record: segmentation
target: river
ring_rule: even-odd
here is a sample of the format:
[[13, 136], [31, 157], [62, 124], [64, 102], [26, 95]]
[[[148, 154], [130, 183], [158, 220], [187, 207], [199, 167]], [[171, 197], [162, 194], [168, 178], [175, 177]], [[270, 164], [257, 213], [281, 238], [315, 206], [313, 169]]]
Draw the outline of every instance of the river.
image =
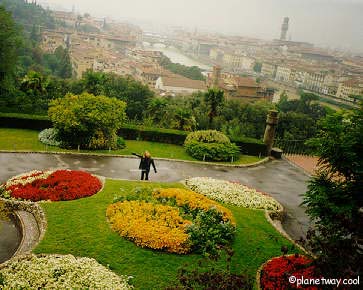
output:
[[212, 70], [212, 66], [207, 65], [200, 62], [184, 54], [179, 50], [173, 47], [166, 47], [163, 44], [151, 46], [144, 43], [144, 46], [146, 50], [160, 51], [166, 56], [174, 63], [179, 63], [186, 66], [196, 66], [205, 71], [210, 71]]

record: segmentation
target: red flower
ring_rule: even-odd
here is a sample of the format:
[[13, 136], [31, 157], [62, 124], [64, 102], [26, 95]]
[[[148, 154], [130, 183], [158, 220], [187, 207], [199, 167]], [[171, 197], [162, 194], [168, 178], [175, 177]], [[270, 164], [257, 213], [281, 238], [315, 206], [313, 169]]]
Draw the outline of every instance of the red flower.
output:
[[80, 198], [90, 196], [98, 192], [102, 186], [99, 179], [86, 172], [69, 170], [57, 170], [45, 179], [38, 179], [25, 185], [17, 184], [6, 188], [11, 191], [11, 197], [25, 199], [34, 201], [45, 200], [50, 200], [54, 201], [79, 199]]
[[319, 288], [312, 285], [299, 285], [289, 282], [289, 277], [294, 276], [297, 280], [302, 278], [307, 279], [319, 278], [315, 273], [315, 267], [312, 263], [312, 260], [304, 256], [298, 255], [294, 256], [284, 256], [273, 259], [267, 263], [264, 267], [261, 272], [261, 276], [260, 280], [261, 284], [261, 288], [265, 290], [273, 290], [277, 289], [281, 290], [286, 289], [300, 289], [315, 290]]

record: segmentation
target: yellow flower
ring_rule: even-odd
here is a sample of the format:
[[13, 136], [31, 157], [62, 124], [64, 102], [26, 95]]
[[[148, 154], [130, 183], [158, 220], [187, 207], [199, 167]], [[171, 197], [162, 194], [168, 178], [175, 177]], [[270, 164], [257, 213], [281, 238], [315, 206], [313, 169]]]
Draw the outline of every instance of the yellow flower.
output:
[[235, 224], [235, 222], [231, 211], [222, 206], [216, 202], [207, 198], [203, 195], [194, 192], [190, 190], [183, 189], [177, 188], [168, 188], [164, 189], [158, 189], [154, 190], [153, 195], [155, 198], [160, 199], [166, 198], [175, 199], [177, 206], [187, 206], [191, 209], [201, 209], [207, 211], [214, 208], [222, 214], [224, 221], [231, 221], [232, 224]]
[[112, 228], [122, 236], [131, 240], [141, 247], [146, 247], [154, 249], [163, 250], [174, 253], [184, 254], [190, 251], [189, 235], [185, 231], [186, 226], [192, 223], [182, 218], [179, 214], [179, 210], [173, 207], [159, 204], [154, 204], [143, 201], [125, 201], [112, 204], [107, 208], [106, 215], [112, 226]]

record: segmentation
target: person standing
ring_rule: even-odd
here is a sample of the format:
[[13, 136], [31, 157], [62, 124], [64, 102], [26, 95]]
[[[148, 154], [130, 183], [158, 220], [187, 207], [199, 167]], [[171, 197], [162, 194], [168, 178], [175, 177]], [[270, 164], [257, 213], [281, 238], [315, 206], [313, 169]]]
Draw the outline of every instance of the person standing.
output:
[[139, 168], [141, 171], [141, 180], [149, 180], [149, 174], [151, 165], [152, 166], [154, 170], [155, 173], [158, 173], [157, 172], [154, 161], [151, 157], [151, 154], [147, 151], [145, 151], [143, 155], [135, 154], [137, 153], [132, 153], [132, 155], [134, 155], [140, 158], [141, 158], [139, 166]]

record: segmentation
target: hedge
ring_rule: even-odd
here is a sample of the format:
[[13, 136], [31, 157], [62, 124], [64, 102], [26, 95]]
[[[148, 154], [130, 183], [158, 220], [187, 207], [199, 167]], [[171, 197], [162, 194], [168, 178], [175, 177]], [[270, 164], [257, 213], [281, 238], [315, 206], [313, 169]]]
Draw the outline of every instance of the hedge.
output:
[[[183, 145], [185, 139], [189, 132], [169, 129], [154, 128], [132, 125], [123, 125], [118, 134], [127, 140], [139, 140]], [[7, 128], [17, 128], [26, 129], [41, 130], [52, 127], [52, 124], [50, 120], [47, 116], [32, 115], [15, 113], [0, 113], [0, 127]], [[261, 141], [256, 139], [243, 137], [238, 139], [231, 139], [231, 142], [235, 143], [241, 150], [242, 154], [258, 156], [267, 156], [267, 149], [265, 144]]]
[[263, 142], [263, 141], [257, 139], [245, 137], [241, 137], [237, 139], [231, 139], [231, 142], [235, 143], [240, 149], [242, 154], [257, 156], [267, 156], [267, 147]]
[[48, 117], [47, 116], [33, 115], [24, 114], [16, 113], [0, 113], [0, 127], [7, 128], [19, 128], [26, 129], [41, 130], [52, 127], [52, 123]]
[[174, 144], [179, 145], [183, 145], [185, 139], [189, 132], [182, 131], [169, 129], [157, 128], [148, 127], [132, 125], [126, 125], [121, 126], [123, 127], [118, 131], [118, 134], [127, 140], [139, 140], [157, 142]]

